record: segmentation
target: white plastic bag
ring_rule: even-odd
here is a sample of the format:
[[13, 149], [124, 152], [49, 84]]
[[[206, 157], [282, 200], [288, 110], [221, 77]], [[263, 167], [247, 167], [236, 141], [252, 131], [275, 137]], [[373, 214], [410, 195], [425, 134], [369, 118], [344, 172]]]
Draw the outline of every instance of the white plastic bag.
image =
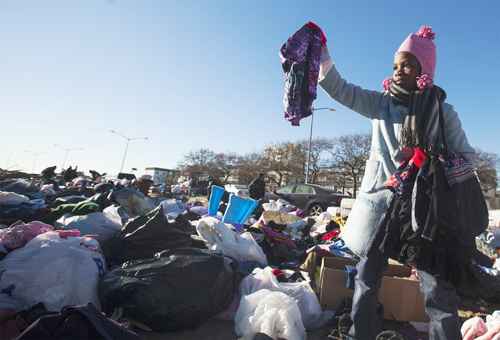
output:
[[323, 312], [316, 295], [307, 281], [292, 283], [280, 283], [273, 274], [271, 266], [263, 269], [257, 268], [240, 283], [240, 292], [242, 296], [249, 295], [261, 290], [279, 291], [294, 299], [297, 303], [300, 311], [304, 326], [308, 329], [315, 329], [322, 326], [332, 315], [328, 312]]
[[276, 200], [271, 200], [267, 203], [262, 204], [262, 206], [264, 211], [273, 211], [287, 213], [292, 211], [296, 209], [296, 207], [295, 207], [284, 200], [280, 199]]
[[205, 217], [199, 221], [196, 227], [198, 235], [206, 242], [210, 250], [220, 253], [235, 259], [240, 262], [249, 261], [256, 261], [264, 265], [267, 265], [267, 259], [265, 254], [262, 249], [257, 243], [249, 232], [246, 232], [240, 235], [233, 231], [226, 225], [215, 218], [211, 217]]
[[96, 212], [80, 216], [73, 216], [69, 214], [64, 215], [56, 221], [54, 225], [57, 227], [67, 229], [76, 229], [80, 231], [82, 235], [96, 235], [97, 240], [101, 242], [110, 238], [120, 231], [122, 227], [121, 220], [109, 209], [107, 213]]
[[338, 214], [340, 215], [341, 213], [341, 209], [342, 208], [338, 207], [332, 206], [334, 207], [328, 207], [326, 212], [328, 213], [333, 217], [334, 217]]
[[163, 201], [160, 205], [162, 206], [164, 214], [167, 218], [174, 219], [175, 219], [186, 211], [186, 207], [182, 202], [175, 199], [170, 199]]
[[29, 308], [38, 303], [43, 303], [49, 311], [60, 311], [64, 306], [86, 304], [90, 302], [100, 308], [97, 292], [98, 280], [105, 270], [105, 259], [99, 251], [99, 245], [96, 240], [83, 237], [70, 237], [66, 239], [60, 238], [57, 232], [52, 231], [40, 235], [33, 239], [24, 246], [9, 253], [0, 263], [0, 309], [12, 309], [19, 311]]
[[129, 218], [124, 208], [118, 205], [110, 205], [103, 210], [103, 214], [111, 221], [115, 223], [114, 224], [118, 225], [118, 224], [122, 226], [128, 222]]
[[274, 339], [301, 340], [306, 339], [306, 334], [299, 309], [295, 300], [283, 293], [264, 289], [249, 295], [242, 297], [235, 319], [235, 331], [240, 340], [252, 340], [256, 333], [263, 333]]
[[323, 234], [327, 232], [326, 228], [329, 223], [330, 223], [332, 219], [332, 215], [328, 212], [324, 212], [315, 218], [316, 222], [311, 228], [310, 231], [310, 236], [313, 237]]
[[500, 311], [498, 310], [489, 315], [487, 315], [486, 318], [486, 324], [488, 329], [489, 329], [497, 325], [498, 324], [500, 324]]

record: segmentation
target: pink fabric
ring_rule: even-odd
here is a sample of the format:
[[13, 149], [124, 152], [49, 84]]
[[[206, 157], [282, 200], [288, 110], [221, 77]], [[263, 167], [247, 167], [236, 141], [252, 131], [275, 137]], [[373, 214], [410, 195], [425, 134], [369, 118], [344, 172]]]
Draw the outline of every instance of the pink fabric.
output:
[[65, 239], [69, 237], [77, 237], [81, 236], [80, 231], [75, 229], [71, 229], [69, 230], [57, 230], [59, 237]]
[[418, 82], [419, 88], [422, 88], [432, 86], [432, 82], [434, 78], [436, 65], [436, 47], [433, 40], [435, 36], [435, 34], [429, 26], [422, 26], [418, 32], [410, 34], [403, 42], [395, 54], [402, 52], [408, 52], [414, 55], [419, 62], [422, 68], [421, 76], [419, 77]]
[[422, 74], [422, 75], [417, 77], [417, 87], [420, 89], [428, 88], [433, 86], [433, 79], [427, 74]]
[[31, 240], [37, 236], [46, 232], [51, 231], [54, 229], [52, 226], [38, 221], [34, 221], [26, 224], [20, 224], [12, 226], [4, 230], [0, 234], [0, 242], [8, 251], [13, 250], [22, 247]]
[[463, 339], [464, 340], [472, 340], [477, 338], [480, 336], [485, 335], [488, 330], [484, 321], [479, 317], [474, 317], [465, 321], [461, 328], [461, 332]]
[[391, 84], [392, 80], [389, 76], [389, 78], [384, 79], [382, 83], [382, 86], [385, 91], [389, 91]]

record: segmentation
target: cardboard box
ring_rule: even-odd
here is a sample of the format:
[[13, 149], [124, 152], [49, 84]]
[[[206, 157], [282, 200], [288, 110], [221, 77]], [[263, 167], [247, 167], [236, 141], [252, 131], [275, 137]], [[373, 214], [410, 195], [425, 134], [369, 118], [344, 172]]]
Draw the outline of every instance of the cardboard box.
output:
[[[379, 300], [384, 306], [384, 318], [389, 320], [408, 321], [427, 322], [428, 319], [425, 313], [423, 297], [420, 291], [419, 282], [408, 278], [411, 273], [411, 269], [392, 260], [384, 274], [381, 287], [379, 294]], [[320, 302], [323, 308], [328, 309], [335, 309], [344, 298], [352, 298], [354, 291], [345, 287], [346, 281], [345, 265], [353, 265], [354, 261], [347, 259], [331, 257], [325, 257], [322, 263], [319, 281], [319, 287]]]
[[383, 276], [382, 285], [379, 294], [379, 301], [384, 305], [384, 319], [390, 320], [424, 322], [429, 322], [428, 318], [425, 312], [425, 307], [423, 295], [420, 290], [420, 285], [419, 281], [408, 278], [391, 277]]

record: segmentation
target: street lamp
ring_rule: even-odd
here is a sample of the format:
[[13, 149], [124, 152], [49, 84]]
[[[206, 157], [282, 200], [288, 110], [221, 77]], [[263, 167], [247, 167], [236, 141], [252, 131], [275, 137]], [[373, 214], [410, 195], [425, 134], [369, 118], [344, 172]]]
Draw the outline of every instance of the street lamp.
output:
[[124, 167], [125, 161], [127, 156], [128, 148], [130, 141], [139, 140], [149, 140], [149, 138], [147, 137], [141, 137], [131, 138], [124, 135], [114, 130], [110, 130], [108, 131], [119, 136], [125, 139], [126, 140], [126, 144], [124, 153], [120, 169], [120, 173], [122, 172]]
[[37, 160], [40, 155], [45, 154], [45, 152], [39, 152], [28, 150], [24, 150], [24, 152], [29, 153], [33, 155], [33, 161], [31, 173], [33, 174], [35, 171]]
[[308, 149], [307, 162], [306, 168], [305, 183], [307, 184], [309, 180], [309, 174], [311, 158], [312, 140], [313, 130], [313, 126], [314, 112], [317, 111], [322, 110], [337, 111], [333, 108], [323, 107], [319, 108], [314, 108], [312, 109], [311, 120]]
[[65, 154], [61, 169], [61, 171], [63, 171], [65, 167], [65, 165], [69, 156], [69, 153], [72, 151], [81, 151], [84, 149], [82, 148], [65, 148], [60, 145], [56, 144], [54, 144], [54, 147], [57, 147], [66, 152], [65, 153]]

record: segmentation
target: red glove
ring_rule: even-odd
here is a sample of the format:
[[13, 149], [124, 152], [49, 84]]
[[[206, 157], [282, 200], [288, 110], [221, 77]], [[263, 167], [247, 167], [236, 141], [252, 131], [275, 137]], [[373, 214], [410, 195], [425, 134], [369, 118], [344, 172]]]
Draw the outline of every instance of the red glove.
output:
[[321, 40], [322, 46], [326, 46], [327, 39], [326, 36], [323, 31], [318, 25], [311, 21], [307, 23], [307, 25], [309, 28], [319, 30], [321, 34]]
[[424, 151], [420, 148], [416, 147], [415, 149], [414, 147], [414, 153], [410, 161], [410, 164], [414, 164], [419, 168], [421, 168], [427, 158], [427, 156]]

